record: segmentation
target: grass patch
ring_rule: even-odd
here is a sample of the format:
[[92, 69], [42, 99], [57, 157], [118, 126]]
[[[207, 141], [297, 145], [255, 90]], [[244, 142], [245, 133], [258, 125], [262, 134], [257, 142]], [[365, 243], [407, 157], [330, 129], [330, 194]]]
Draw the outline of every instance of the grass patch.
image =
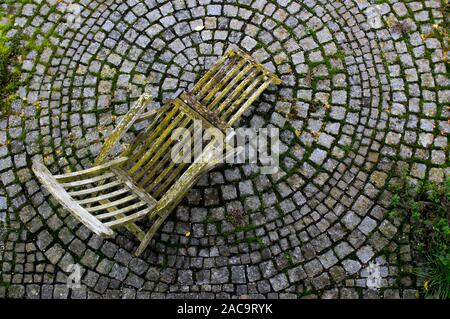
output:
[[443, 185], [429, 182], [418, 183], [417, 185], [412, 185], [407, 178], [402, 177], [394, 180], [396, 181], [388, 186], [393, 193], [393, 195], [388, 216], [395, 218], [402, 216], [409, 217], [412, 224], [411, 240], [413, 251], [417, 264], [414, 274], [423, 280], [422, 294], [433, 298], [450, 299], [450, 180], [448, 177]]
[[[59, 37], [55, 32], [57, 26], [57, 22], [47, 33], [41, 33], [41, 29], [37, 29], [31, 34], [25, 33], [25, 27], [18, 27], [14, 25], [16, 16], [16, 11], [20, 11], [20, 6], [32, 2], [28, 0], [12, 1], [9, 0], [2, 2], [8, 6], [0, 7], [0, 19], [2, 22], [0, 25], [0, 116], [8, 116], [11, 111], [11, 103], [18, 98], [16, 92], [21, 85], [27, 85], [30, 79], [21, 79], [22, 75], [22, 64], [24, 59], [30, 52], [34, 51], [38, 54], [42, 53], [46, 47], [54, 47], [54, 44], [50, 41], [50, 37]], [[36, 5], [35, 14], [40, 11], [42, 4]], [[56, 11], [57, 3], [50, 7], [51, 12]], [[34, 16], [29, 18], [26, 25], [28, 25]]]
[[20, 37], [17, 35], [11, 38], [6, 35], [10, 28], [10, 25], [0, 25], [0, 114], [5, 115], [9, 113], [10, 108], [12, 101], [16, 98], [15, 93], [20, 83], [20, 73], [21, 55], [23, 50], [20, 45]]

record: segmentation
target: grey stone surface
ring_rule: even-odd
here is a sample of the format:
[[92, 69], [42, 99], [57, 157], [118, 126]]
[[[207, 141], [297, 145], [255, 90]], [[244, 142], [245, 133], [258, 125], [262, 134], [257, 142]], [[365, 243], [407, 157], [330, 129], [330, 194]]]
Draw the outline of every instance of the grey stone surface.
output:
[[[438, 2], [427, 0], [421, 3], [385, 2], [380, 7], [383, 14], [408, 23], [407, 31], [395, 24], [372, 27], [367, 20], [366, 3], [282, 0], [275, 3], [263, 1], [214, 2], [206, 1], [146, 1], [92, 1], [81, 9], [81, 25], [65, 18], [65, 4], [53, 2], [16, 3], [12, 14], [16, 17], [10, 33], [40, 34], [31, 47], [35, 48], [21, 57], [21, 78], [27, 85], [19, 86], [9, 112], [0, 117], [0, 280], [0, 298], [148, 298], [235, 297], [243, 295], [273, 298], [418, 298], [419, 288], [411, 280], [401, 279], [399, 287], [373, 291], [367, 288], [365, 273], [369, 263], [384, 258], [382, 272], [386, 287], [396, 279], [398, 265], [412, 267], [411, 245], [404, 241], [407, 221], [389, 218], [391, 192], [387, 188], [398, 165], [404, 167], [414, 183], [422, 181], [444, 182], [448, 172], [448, 113], [443, 106], [450, 102], [446, 65], [442, 58], [443, 44], [433, 37], [423, 38], [442, 18]], [[103, 240], [93, 235], [73, 218], [42, 188], [30, 169], [32, 160], [42, 160], [55, 174], [90, 166], [106, 136], [144, 90], [156, 97], [151, 107], [157, 107], [175, 94], [191, 87], [231, 44], [246, 50], [278, 75], [284, 83], [278, 87], [270, 86], [245, 114], [239, 126], [264, 127], [274, 125], [280, 129], [281, 150], [279, 172], [269, 175], [261, 174], [256, 165], [236, 164], [220, 167], [202, 177], [160, 229], [143, 255], [137, 258], [132, 255], [138, 243], [129, 232], [120, 229], [113, 238]], [[67, 267], [75, 261], [83, 267], [82, 288], [68, 291], [64, 284]], [[136, 125], [124, 138], [128, 144], [144, 126]]]

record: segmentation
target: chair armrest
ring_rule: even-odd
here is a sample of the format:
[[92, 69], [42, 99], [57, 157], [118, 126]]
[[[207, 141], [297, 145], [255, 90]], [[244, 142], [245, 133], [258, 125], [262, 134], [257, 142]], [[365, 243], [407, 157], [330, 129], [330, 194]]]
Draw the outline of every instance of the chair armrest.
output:
[[148, 111], [141, 114], [135, 121], [135, 123], [139, 123], [145, 121], [145, 120], [149, 120], [155, 116], [157, 114], [161, 112], [165, 112], [171, 105], [167, 103], [159, 108]]
[[144, 110], [152, 98], [148, 93], [143, 93], [133, 106], [122, 119], [113, 131], [107, 138], [104, 143], [100, 152], [95, 161], [95, 165], [102, 164], [107, 157], [111, 149], [123, 136], [126, 132], [134, 123], [138, 119], [140, 115]]
[[170, 211], [183, 199], [185, 194], [191, 189], [202, 175], [225, 162], [229, 156], [233, 157], [243, 151], [243, 147], [233, 148], [226, 144], [225, 147], [229, 150], [224, 157], [221, 150], [217, 149], [213, 144], [215, 143], [209, 143], [203, 151], [202, 156], [192, 163], [189, 167], [177, 181], [165, 194], [158, 202], [157, 206], [152, 214], [153, 217], [156, 214], [161, 214], [161, 210]]

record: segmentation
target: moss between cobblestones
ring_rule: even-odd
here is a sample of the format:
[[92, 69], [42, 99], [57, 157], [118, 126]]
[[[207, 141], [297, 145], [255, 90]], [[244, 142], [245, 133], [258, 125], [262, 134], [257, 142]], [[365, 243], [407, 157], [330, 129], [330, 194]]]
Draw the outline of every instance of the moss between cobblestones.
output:
[[[408, 172], [404, 170], [402, 175], [397, 175], [388, 186], [393, 193], [390, 210], [388, 215], [391, 220], [401, 220], [402, 225], [412, 225], [413, 231], [408, 235], [413, 245], [413, 256], [416, 263], [416, 270], [410, 269], [409, 264], [399, 261], [398, 266], [399, 270], [393, 287], [401, 287], [405, 279], [410, 278], [414, 280], [420, 279], [422, 283], [422, 294], [436, 296], [443, 298], [450, 298], [450, 255], [448, 251], [450, 244], [450, 178], [446, 179], [445, 186], [428, 182], [421, 183], [414, 185], [410, 183]], [[387, 250], [384, 254], [388, 255], [391, 251]]]
[[21, 52], [20, 41], [19, 37], [15, 36], [12, 38], [7, 37], [6, 34], [9, 29], [10, 25], [0, 25], [0, 115], [5, 116], [8, 114], [12, 101], [15, 97], [14, 93], [17, 89], [19, 85], [20, 72], [18, 59]]
[[[49, 40], [51, 36], [55, 36], [56, 24], [52, 26], [48, 33], [42, 34], [38, 30], [31, 34], [26, 34], [22, 30], [14, 30], [15, 14], [16, 8], [33, 2], [29, 0], [25, 0], [15, 1], [7, 0], [0, 4], [0, 20], [6, 20], [6, 23], [0, 24], [0, 117], [9, 115], [12, 102], [18, 98], [16, 92], [21, 85], [27, 85], [28, 80], [21, 80], [23, 59], [30, 53], [34, 51], [39, 55], [46, 48], [53, 47], [53, 43]], [[38, 6], [34, 14], [30, 19], [37, 15], [42, 2]], [[57, 3], [50, 8], [50, 12], [55, 12]], [[12, 36], [9, 34], [14, 31]]]

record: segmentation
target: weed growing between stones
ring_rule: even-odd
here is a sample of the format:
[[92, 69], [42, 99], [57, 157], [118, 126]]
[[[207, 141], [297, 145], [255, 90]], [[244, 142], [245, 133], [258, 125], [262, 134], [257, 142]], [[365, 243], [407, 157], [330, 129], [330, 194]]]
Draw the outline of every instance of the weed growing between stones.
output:
[[236, 226], [241, 227], [245, 225], [245, 214], [243, 210], [241, 209], [232, 209], [230, 212], [230, 216], [232, 224], [233, 224]]
[[388, 186], [393, 193], [391, 201], [390, 210], [388, 214], [389, 218], [396, 218], [402, 216], [410, 218], [412, 226], [411, 240], [414, 248], [413, 255], [415, 257], [417, 266], [414, 273], [422, 283], [423, 290], [422, 291], [424, 296], [437, 298], [450, 299], [450, 181], [448, 177], [444, 185], [427, 182], [420, 183], [413, 185], [407, 178], [403, 176]]
[[440, 10], [444, 19], [441, 23], [432, 25], [433, 29], [432, 31], [421, 35], [422, 39], [425, 40], [429, 38], [433, 38], [438, 40], [442, 46], [442, 59], [444, 63], [445, 61], [447, 73], [450, 72], [450, 61], [448, 55], [450, 48], [450, 4], [449, 0], [444, 0], [446, 1], [442, 1]]
[[411, 30], [411, 26], [406, 21], [402, 21], [394, 20], [390, 26], [393, 32], [399, 34], [404, 35], [410, 32]]
[[[56, 25], [51, 27], [46, 33], [42, 33], [36, 32], [32, 34], [25, 32], [25, 28], [18, 28], [15, 24], [17, 13], [23, 5], [30, 3], [30, 0], [25, 0], [15, 1], [7, 0], [0, 3], [0, 99], [0, 116], [10, 116], [12, 103], [20, 97], [16, 94], [19, 87], [28, 83], [29, 78], [21, 78], [25, 75], [22, 71], [27, 55], [34, 52], [39, 54], [46, 48], [53, 47], [53, 43], [50, 41], [50, 37], [56, 37]], [[58, 2], [51, 6], [50, 10], [55, 12]], [[39, 9], [46, 3], [42, 2], [39, 6]], [[34, 105], [39, 108], [39, 101]], [[32, 15], [36, 16], [38, 10]], [[27, 97], [22, 97], [25, 101]]]
[[4, 115], [8, 113], [11, 103], [14, 98], [14, 93], [19, 86], [20, 70], [20, 51], [21, 53], [20, 44], [20, 40], [18, 36], [10, 38], [6, 35], [10, 28], [10, 25], [1, 24], [0, 27], [0, 114]]
[[7, 235], [7, 229], [5, 224], [1, 222], [0, 223], [0, 251], [1, 253], [4, 249], [5, 242]]

